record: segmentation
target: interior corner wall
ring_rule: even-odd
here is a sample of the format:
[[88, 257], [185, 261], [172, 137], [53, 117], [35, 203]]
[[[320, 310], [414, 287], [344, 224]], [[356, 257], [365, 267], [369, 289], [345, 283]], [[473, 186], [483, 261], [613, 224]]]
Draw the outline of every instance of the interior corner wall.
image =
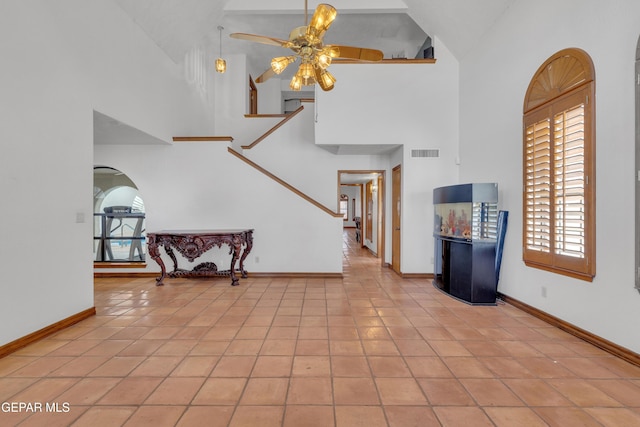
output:
[[0, 225], [0, 267], [3, 272], [0, 303], [0, 346], [93, 307], [92, 211], [93, 189], [93, 110], [97, 109], [163, 139], [181, 130], [180, 126], [203, 128], [208, 126], [201, 100], [188, 89], [181, 71], [113, 2], [106, 0], [63, 0], [52, 2], [45, 0], [8, 0], [0, 3], [0, 48], [4, 62], [0, 70], [0, 112], [3, 124], [0, 128], [0, 193], [4, 199]]
[[258, 95], [258, 114], [279, 114], [283, 113], [282, 102], [281, 79], [273, 77], [265, 82], [256, 84]]
[[[389, 157], [398, 161], [388, 166], [386, 199], [385, 256], [390, 263], [391, 247], [391, 211], [389, 207], [391, 200], [392, 168], [398, 164], [402, 165], [401, 254], [401, 273], [433, 273], [433, 244], [432, 229], [433, 215], [432, 194], [435, 187], [458, 183], [458, 170], [456, 159], [458, 155], [459, 77], [458, 62], [439, 39], [433, 37], [438, 46], [436, 64], [332, 64], [332, 72], [337, 77], [336, 90], [328, 92], [317, 91], [316, 107], [316, 144], [401, 144], [405, 148]], [[437, 149], [440, 156], [434, 158], [412, 157], [412, 149]], [[349, 120], [344, 120], [344, 111], [349, 111]]]
[[249, 75], [247, 71], [247, 62], [246, 55], [238, 54], [226, 55], [227, 67], [226, 73], [215, 73], [214, 79], [215, 107], [215, 122], [216, 124], [215, 135], [222, 136], [231, 136], [237, 139], [242, 136], [237, 132], [243, 128], [240, 124], [244, 119], [244, 115], [249, 113]]
[[[499, 186], [499, 207], [510, 212], [498, 291], [633, 351], [640, 352], [640, 338], [631, 325], [637, 325], [640, 295], [634, 287], [634, 236], [633, 229], [634, 199], [635, 115], [634, 100], [635, 90], [634, 67], [636, 45], [640, 31], [640, 3], [634, 0], [624, 0], [605, 4], [596, 0], [542, 0], [537, 2], [515, 1], [491, 30], [479, 42], [479, 47], [462, 59], [460, 67], [460, 155], [461, 161], [460, 180], [466, 182], [497, 182]], [[582, 48], [592, 57], [596, 73], [596, 209], [597, 221], [596, 276], [592, 283], [524, 266], [522, 259], [522, 119], [524, 99], [529, 82], [540, 65], [556, 52], [569, 47]]]

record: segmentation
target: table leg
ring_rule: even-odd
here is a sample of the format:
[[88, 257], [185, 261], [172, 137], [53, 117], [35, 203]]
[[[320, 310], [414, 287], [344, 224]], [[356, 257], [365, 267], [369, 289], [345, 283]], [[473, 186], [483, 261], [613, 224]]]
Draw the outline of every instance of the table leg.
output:
[[240, 260], [239, 266], [242, 278], [246, 278], [247, 277], [247, 273], [244, 268], [244, 261], [251, 251], [253, 242], [252, 236], [252, 232], [247, 232], [245, 237], [246, 239], [246, 245], [241, 257]]
[[166, 269], [163, 261], [160, 255], [160, 252], [157, 243], [153, 237], [150, 237], [148, 243], [148, 251], [150, 256], [157, 262], [161, 269], [161, 276], [156, 279], [156, 286], [160, 286], [164, 285], [163, 281], [166, 276]]
[[239, 257], [242, 246], [242, 240], [238, 236], [234, 236], [230, 243], [229, 241], [230, 247], [230, 251], [232, 255], [230, 266], [230, 276], [232, 280], [231, 286], [236, 286], [239, 284], [239, 280], [235, 274], [235, 269], [236, 263]]

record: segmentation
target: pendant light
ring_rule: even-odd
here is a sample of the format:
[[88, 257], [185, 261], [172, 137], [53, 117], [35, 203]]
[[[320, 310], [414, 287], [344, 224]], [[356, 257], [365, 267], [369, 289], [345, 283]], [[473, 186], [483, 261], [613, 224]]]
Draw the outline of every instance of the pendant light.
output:
[[224, 73], [226, 70], [226, 62], [222, 57], [222, 30], [224, 29], [221, 25], [216, 28], [219, 30], [220, 34], [220, 43], [219, 56], [216, 60], [215, 63], [215, 67], [216, 71], [220, 73]]

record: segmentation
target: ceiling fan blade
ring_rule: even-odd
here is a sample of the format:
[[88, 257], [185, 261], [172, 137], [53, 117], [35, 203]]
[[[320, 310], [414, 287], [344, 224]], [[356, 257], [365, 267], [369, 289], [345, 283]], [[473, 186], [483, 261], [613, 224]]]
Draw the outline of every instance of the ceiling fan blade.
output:
[[268, 69], [259, 76], [255, 81], [257, 83], [263, 83], [275, 75], [277, 74], [275, 72], [271, 67]]
[[379, 50], [375, 49], [362, 48], [358, 47], [335, 45], [328, 45], [324, 47], [332, 49], [332, 57], [347, 59], [352, 59], [362, 61], [371, 61], [375, 62], [383, 60], [383, 52]]
[[256, 35], [244, 33], [231, 33], [230, 37], [243, 40], [282, 47], [289, 47], [289, 41], [260, 35]]
[[336, 9], [332, 6], [328, 4], [319, 4], [316, 9], [307, 28], [307, 35], [321, 41], [325, 33], [331, 24], [335, 19], [337, 15]]

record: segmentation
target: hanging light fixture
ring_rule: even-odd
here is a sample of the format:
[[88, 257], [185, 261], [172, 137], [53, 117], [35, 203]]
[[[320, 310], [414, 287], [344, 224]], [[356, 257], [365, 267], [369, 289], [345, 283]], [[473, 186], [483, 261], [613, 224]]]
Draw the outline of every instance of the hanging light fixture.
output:
[[215, 63], [215, 67], [216, 71], [220, 73], [224, 73], [226, 70], [226, 62], [222, 57], [222, 30], [224, 29], [221, 25], [216, 28], [219, 30], [220, 36], [220, 43], [219, 56], [216, 60]]

